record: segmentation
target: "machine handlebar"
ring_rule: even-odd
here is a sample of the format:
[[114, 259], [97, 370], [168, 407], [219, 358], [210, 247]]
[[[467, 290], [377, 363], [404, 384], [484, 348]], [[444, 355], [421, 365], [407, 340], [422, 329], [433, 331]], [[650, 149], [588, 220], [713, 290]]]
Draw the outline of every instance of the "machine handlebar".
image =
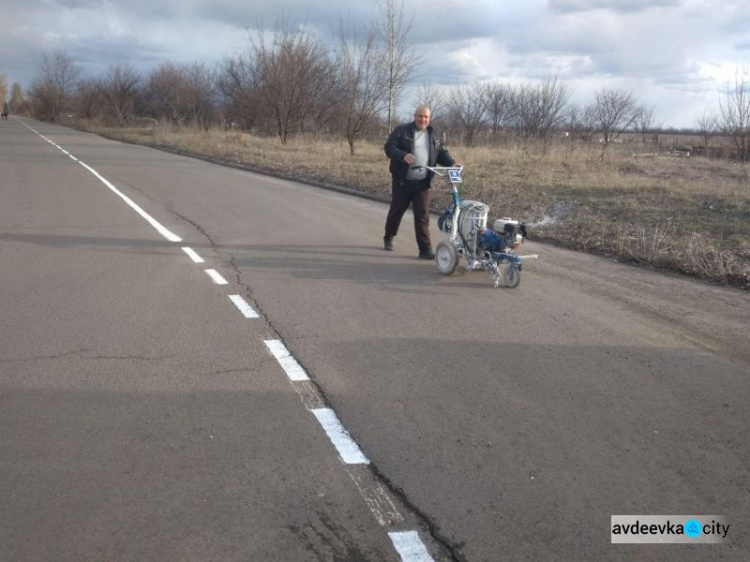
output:
[[461, 172], [462, 174], [463, 166], [459, 166], [449, 167], [436, 167], [424, 166], [424, 168], [431, 171], [440, 177], [446, 177], [450, 176], [450, 171], [457, 171], [460, 176]]

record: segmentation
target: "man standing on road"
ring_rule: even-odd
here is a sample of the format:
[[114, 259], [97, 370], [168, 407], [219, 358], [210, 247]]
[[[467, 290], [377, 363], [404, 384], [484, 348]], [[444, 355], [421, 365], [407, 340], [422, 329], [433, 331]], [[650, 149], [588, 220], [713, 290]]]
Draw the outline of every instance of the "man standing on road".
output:
[[430, 107], [421, 106], [416, 109], [413, 122], [403, 124], [394, 128], [384, 146], [385, 153], [391, 160], [389, 169], [392, 176], [392, 198], [385, 226], [384, 247], [385, 251], [393, 251], [393, 239], [397, 234], [402, 218], [411, 203], [413, 209], [416, 239], [419, 250], [419, 258], [434, 259], [429, 232], [429, 191], [433, 173], [423, 167], [439, 164], [445, 166], [454, 166], [455, 162], [447, 150], [443, 146], [430, 123], [431, 117]]

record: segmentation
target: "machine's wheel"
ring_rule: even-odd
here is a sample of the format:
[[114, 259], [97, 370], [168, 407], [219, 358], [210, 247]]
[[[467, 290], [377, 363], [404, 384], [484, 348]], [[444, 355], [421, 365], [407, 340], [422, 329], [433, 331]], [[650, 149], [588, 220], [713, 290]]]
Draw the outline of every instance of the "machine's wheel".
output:
[[508, 266], [503, 272], [503, 277], [504, 285], [509, 288], [513, 288], [517, 287], [520, 283], [521, 279], [521, 272], [519, 268], [514, 266]]
[[445, 275], [451, 275], [455, 270], [459, 261], [459, 257], [455, 246], [450, 241], [444, 240], [438, 244], [435, 255], [436, 265], [439, 272]]

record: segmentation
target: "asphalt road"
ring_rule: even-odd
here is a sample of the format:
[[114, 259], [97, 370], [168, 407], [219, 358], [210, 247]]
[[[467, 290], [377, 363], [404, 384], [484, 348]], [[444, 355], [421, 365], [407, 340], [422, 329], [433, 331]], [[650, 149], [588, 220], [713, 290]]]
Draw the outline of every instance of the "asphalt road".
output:
[[[747, 560], [750, 556], [750, 380], [750, 299], [747, 293], [537, 244], [528, 243], [523, 253], [538, 253], [517, 289], [494, 289], [481, 271], [441, 277], [433, 263], [418, 259], [408, 216], [392, 253], [382, 252], [383, 204], [109, 140], [47, 124], [13, 119], [0, 123], [0, 561], [159, 560], [408, 560], [595, 560], [636, 561]], [[726, 545], [611, 545], [611, 515], [724, 514], [731, 525]], [[297, 362], [285, 369], [268, 347], [281, 344]], [[339, 420], [345, 430], [324, 425], [325, 415]], [[205, 270], [214, 269], [227, 283], [220, 286]], [[228, 296], [239, 295], [245, 314]]]

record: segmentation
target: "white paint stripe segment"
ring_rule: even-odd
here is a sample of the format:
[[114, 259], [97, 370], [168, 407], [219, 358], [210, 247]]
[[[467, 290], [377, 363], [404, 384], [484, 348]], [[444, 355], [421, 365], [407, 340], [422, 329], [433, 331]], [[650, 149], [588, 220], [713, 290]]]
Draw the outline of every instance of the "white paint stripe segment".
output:
[[241, 295], [229, 295], [229, 298], [246, 318], [251, 319], [259, 318], [259, 316], [249, 304], [243, 299]]
[[208, 269], [204, 271], [209, 275], [216, 284], [221, 285], [225, 285], [229, 283], [215, 270], [213, 269]]
[[264, 340], [266, 346], [279, 363], [291, 381], [297, 382], [310, 380], [306, 372], [292, 356], [284, 345], [280, 340]]
[[332, 409], [328, 408], [312, 409], [312, 412], [318, 420], [341, 457], [342, 461], [347, 464], [370, 464], [368, 460], [343, 426]]
[[388, 534], [396, 550], [401, 558], [402, 562], [434, 562], [434, 560], [429, 554], [416, 531], [411, 531], [407, 532], [390, 532]]
[[192, 248], [188, 247], [182, 247], [182, 250], [196, 263], [203, 263], [205, 260], [196, 253]]
[[180, 237], [171, 232], [152, 217], [127, 196], [121, 192], [112, 184], [92, 168], [83, 162], [78, 162], [88, 170], [111, 190], [155, 228], [160, 233], [168, 240], [172, 242], [178, 242], [182, 241]]
[[172, 242], [182, 242], [181, 238], [176, 235], [167, 229], [147, 213], [128, 197], [121, 192], [112, 184], [92, 168], [83, 162], [75, 158], [71, 154], [55, 143], [42, 135], [37, 131], [25, 124], [30, 130], [38, 135], [46, 141], [59, 149], [83, 166], [88, 170], [139, 214], [157, 230], [161, 234], [168, 240]]

